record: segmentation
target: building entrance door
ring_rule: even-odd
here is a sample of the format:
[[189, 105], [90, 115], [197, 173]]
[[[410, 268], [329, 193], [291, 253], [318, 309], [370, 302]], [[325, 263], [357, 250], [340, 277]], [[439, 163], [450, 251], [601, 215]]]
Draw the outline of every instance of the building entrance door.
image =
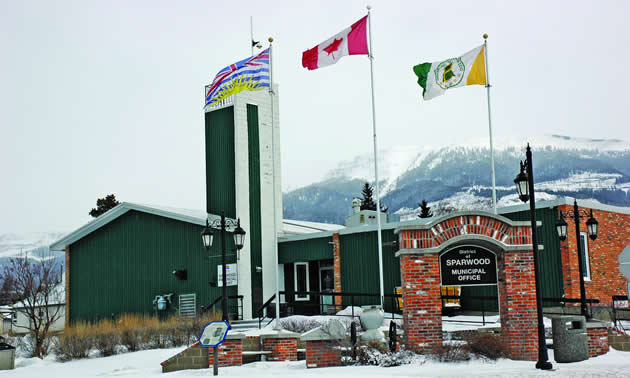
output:
[[[334, 290], [334, 271], [332, 266], [321, 266], [319, 270], [319, 278], [320, 292], [325, 293], [332, 293]], [[333, 305], [333, 295], [321, 295], [320, 300], [321, 312], [324, 314], [335, 313], [335, 308]]]

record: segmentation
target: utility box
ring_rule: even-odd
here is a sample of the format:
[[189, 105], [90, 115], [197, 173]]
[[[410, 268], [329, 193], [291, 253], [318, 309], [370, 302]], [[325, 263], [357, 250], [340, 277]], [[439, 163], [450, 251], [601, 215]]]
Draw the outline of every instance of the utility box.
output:
[[4, 342], [0, 342], [0, 370], [10, 370], [14, 369], [15, 365], [15, 352], [16, 348]]
[[582, 361], [588, 359], [588, 341], [585, 316], [560, 316], [552, 320], [552, 330], [554, 357], [555, 361], [561, 363]]

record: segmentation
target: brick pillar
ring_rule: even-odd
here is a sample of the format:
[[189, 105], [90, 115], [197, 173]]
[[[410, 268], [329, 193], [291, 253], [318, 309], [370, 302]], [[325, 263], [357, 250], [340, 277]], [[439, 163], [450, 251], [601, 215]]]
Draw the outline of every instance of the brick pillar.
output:
[[297, 361], [297, 352], [298, 334], [288, 333], [286, 336], [281, 334], [261, 335], [262, 342], [264, 351], [271, 351], [272, 353], [266, 357], [268, 361]]
[[[242, 365], [242, 341], [243, 337], [226, 339], [218, 348], [218, 367], [233, 366], [238, 366]], [[208, 360], [209, 366], [213, 366], [214, 362], [214, 354], [213, 347], [208, 347]]]
[[341, 366], [342, 364], [341, 357], [340, 340], [306, 340], [306, 364], [307, 368], [315, 368], [324, 367]]
[[439, 261], [437, 252], [428, 254], [411, 254], [401, 255], [400, 260], [403, 303], [404, 308], [403, 315], [405, 327], [405, 343], [407, 349], [419, 352], [426, 351], [434, 345], [442, 345], [442, 329]]
[[609, 347], [608, 330], [606, 325], [602, 323], [596, 322], [587, 322], [588, 351], [589, 357], [593, 357], [605, 354], [609, 351]]
[[[341, 267], [340, 244], [339, 233], [334, 233], [332, 237], [333, 243], [334, 270], [334, 292], [342, 292], [341, 275]], [[342, 296], [334, 296], [334, 303], [337, 307], [342, 305]]]
[[501, 317], [501, 336], [507, 348], [508, 355], [511, 359], [536, 361], [538, 357], [538, 335], [534, 268], [533, 251], [506, 251], [503, 256], [498, 262], [498, 272], [499, 300]]

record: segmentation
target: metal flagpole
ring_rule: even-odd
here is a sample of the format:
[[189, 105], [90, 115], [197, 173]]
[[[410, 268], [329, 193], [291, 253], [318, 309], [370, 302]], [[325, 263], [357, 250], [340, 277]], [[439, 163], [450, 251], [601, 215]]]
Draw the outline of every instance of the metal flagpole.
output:
[[272, 57], [272, 46], [273, 38], [269, 36], [268, 40], [270, 44], [269, 49], [269, 72], [270, 82], [269, 91], [271, 103], [271, 122], [272, 144], [272, 172], [273, 198], [272, 202], [273, 206], [273, 220], [274, 224], [273, 226], [274, 254], [275, 276], [275, 294], [276, 312], [275, 310], [276, 320], [274, 326], [274, 330], [282, 330], [280, 323], [280, 306], [278, 267], [278, 252], [277, 229], [276, 189], [275, 160], [275, 136], [274, 113], [274, 101], [273, 80]]
[[253, 16], [250, 16], [250, 42], [251, 52], [251, 56], [253, 56], [254, 50], [253, 30]]
[[381, 221], [380, 199], [379, 184], [378, 169], [377, 146], [376, 121], [375, 112], [374, 80], [373, 71], [373, 62], [374, 58], [373, 53], [373, 48], [371, 32], [372, 29], [371, 24], [371, 6], [367, 6], [368, 13], [369, 35], [369, 50], [370, 70], [371, 84], [372, 106], [373, 139], [374, 159], [375, 179], [377, 222], [378, 232], [377, 230], [379, 270], [380, 290], [380, 304], [382, 308], [384, 304], [384, 290], [383, 273], [382, 250]]
[[487, 43], [488, 34], [483, 34], [484, 42], [484, 53], [485, 63], [486, 85], [487, 93], [488, 115], [489, 130], [490, 148], [491, 159], [492, 179], [492, 196], [494, 212], [497, 215], [496, 189], [495, 170], [494, 160], [492, 126], [491, 119], [490, 91], [490, 85], [488, 72]]

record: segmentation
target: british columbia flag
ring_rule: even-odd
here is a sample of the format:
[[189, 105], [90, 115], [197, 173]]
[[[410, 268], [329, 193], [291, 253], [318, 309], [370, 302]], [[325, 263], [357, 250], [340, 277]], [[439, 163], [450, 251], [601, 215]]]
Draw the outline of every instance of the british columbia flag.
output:
[[269, 48], [259, 54], [242, 60], [228, 66], [219, 71], [211, 84], [206, 87], [205, 107], [211, 107], [217, 105], [219, 102], [234, 94], [244, 91], [254, 91], [261, 90], [269, 87]]

